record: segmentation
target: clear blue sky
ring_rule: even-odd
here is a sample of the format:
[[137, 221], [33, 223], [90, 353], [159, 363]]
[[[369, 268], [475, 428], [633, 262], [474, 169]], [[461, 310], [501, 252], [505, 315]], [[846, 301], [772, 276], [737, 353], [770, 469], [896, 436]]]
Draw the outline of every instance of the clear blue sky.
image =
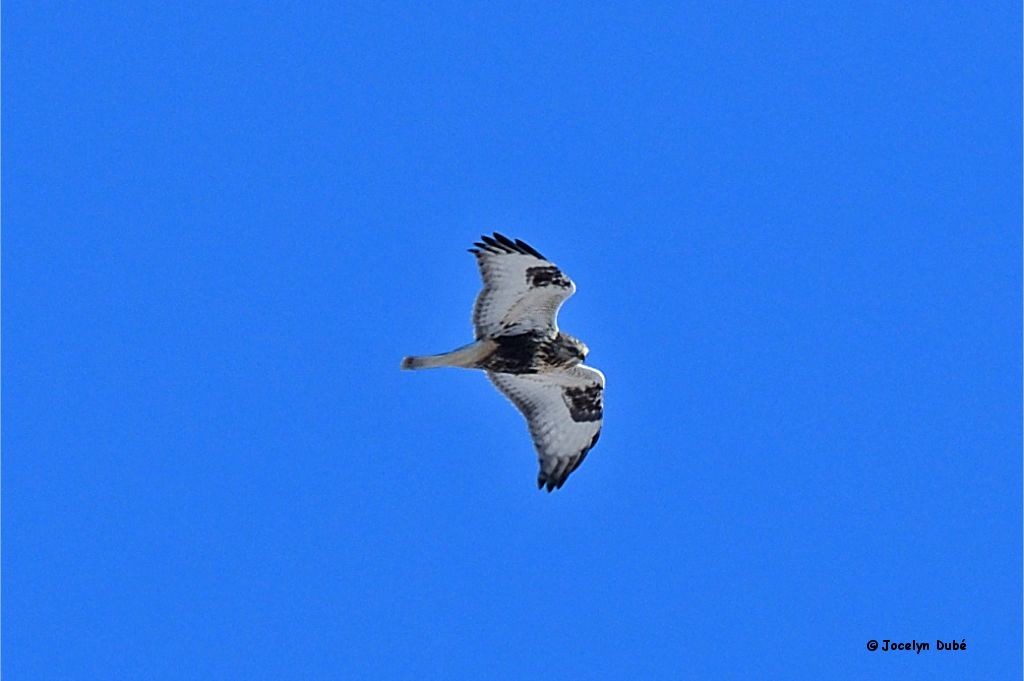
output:
[[[22, 2], [3, 5], [3, 663], [5, 679], [637, 679], [1016, 679], [1021, 671], [1021, 14], [1019, 3], [759, 3], [585, 4], [113, 3]], [[608, 381], [605, 434], [584, 465], [553, 495], [535, 490], [535, 457], [520, 415], [477, 372], [399, 372], [403, 354], [442, 351], [471, 340], [470, 306], [480, 284], [467, 246], [492, 229], [529, 241], [576, 279], [578, 292], [562, 311], [562, 327], [584, 339]], [[966, 652], [867, 652], [867, 640], [967, 640]]]

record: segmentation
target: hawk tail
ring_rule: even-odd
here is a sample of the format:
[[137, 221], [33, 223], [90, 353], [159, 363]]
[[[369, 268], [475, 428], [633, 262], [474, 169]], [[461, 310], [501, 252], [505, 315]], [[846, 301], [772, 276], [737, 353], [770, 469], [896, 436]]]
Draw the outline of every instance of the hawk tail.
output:
[[401, 368], [405, 370], [412, 370], [442, 367], [476, 368], [494, 349], [495, 345], [493, 341], [481, 340], [449, 352], [435, 355], [419, 356], [408, 356], [402, 359]]

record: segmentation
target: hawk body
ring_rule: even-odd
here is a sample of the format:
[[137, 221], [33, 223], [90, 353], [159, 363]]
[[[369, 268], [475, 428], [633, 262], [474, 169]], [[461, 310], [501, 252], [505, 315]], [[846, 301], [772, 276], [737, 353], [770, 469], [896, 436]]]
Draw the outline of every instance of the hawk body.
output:
[[582, 360], [583, 354], [574, 343], [575, 339], [561, 333], [551, 336], [534, 331], [518, 334], [498, 336], [492, 339], [498, 347], [480, 364], [479, 368], [499, 373], [522, 374], [536, 373], [562, 366], [568, 367]]
[[496, 233], [491, 237], [485, 236], [469, 251], [475, 255], [485, 284], [474, 305], [473, 318], [476, 342], [441, 355], [404, 358], [401, 368], [414, 369], [448, 366], [483, 369], [491, 381], [524, 415], [539, 458], [538, 486], [549, 491], [562, 487], [569, 474], [577, 469], [600, 436], [603, 419], [604, 375], [582, 364], [589, 350], [584, 343], [558, 329], [556, 316], [563, 302], [575, 292], [575, 284], [556, 266], [529, 245]]

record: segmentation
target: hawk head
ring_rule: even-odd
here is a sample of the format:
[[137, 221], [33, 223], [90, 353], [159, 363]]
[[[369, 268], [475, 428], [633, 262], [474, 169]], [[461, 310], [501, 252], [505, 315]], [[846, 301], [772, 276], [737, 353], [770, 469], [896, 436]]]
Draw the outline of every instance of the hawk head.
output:
[[559, 332], [555, 346], [557, 355], [556, 358], [557, 363], [567, 366], [574, 366], [582, 362], [586, 357], [589, 352], [589, 348], [580, 340], [570, 335], [563, 332]]

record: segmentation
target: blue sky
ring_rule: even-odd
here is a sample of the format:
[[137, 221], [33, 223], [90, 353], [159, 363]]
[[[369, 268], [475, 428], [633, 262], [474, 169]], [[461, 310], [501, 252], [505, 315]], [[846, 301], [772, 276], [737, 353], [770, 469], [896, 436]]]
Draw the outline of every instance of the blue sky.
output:
[[[442, 4], [41, 3], [6, 3], [3, 12], [3, 665], [6, 679], [412, 678], [1020, 679], [1021, 667], [1021, 17], [1019, 3], [904, 3]], [[403, 354], [443, 351], [471, 340], [469, 312], [480, 283], [467, 246], [493, 229], [526, 240], [561, 266], [579, 285], [560, 322], [592, 348], [589, 362], [607, 374], [605, 434], [584, 465], [553, 495], [535, 490], [535, 458], [521, 418], [477, 372], [399, 372]], [[868, 640], [967, 641], [965, 652], [867, 652]]]

